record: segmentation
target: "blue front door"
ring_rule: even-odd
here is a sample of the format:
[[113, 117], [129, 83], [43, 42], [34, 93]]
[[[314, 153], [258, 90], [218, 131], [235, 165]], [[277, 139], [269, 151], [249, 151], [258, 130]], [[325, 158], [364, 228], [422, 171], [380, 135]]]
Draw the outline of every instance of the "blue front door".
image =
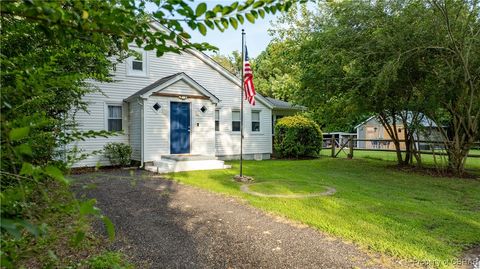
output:
[[171, 154], [181, 154], [190, 153], [190, 103], [175, 102], [171, 102], [170, 117], [170, 136]]

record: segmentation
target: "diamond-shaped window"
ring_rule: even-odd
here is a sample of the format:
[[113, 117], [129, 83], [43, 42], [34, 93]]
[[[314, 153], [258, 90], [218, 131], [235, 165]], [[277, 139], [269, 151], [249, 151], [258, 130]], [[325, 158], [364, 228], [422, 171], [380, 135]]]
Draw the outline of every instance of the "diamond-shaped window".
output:
[[205, 113], [207, 110], [208, 109], [204, 106], [202, 106], [200, 110], [201, 112]]
[[157, 111], [162, 107], [157, 103], [156, 102], [153, 106], [153, 108]]

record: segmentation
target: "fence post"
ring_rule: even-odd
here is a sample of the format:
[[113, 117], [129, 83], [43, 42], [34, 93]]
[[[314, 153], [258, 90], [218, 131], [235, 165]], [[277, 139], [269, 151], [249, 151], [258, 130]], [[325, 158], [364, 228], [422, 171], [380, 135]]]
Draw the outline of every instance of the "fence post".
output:
[[350, 159], [354, 158], [353, 157], [354, 149], [354, 144], [353, 137], [350, 137], [349, 142], [349, 153], [347, 157]]
[[332, 135], [331, 140], [331, 157], [334, 158], [335, 158], [335, 139], [334, 135]]

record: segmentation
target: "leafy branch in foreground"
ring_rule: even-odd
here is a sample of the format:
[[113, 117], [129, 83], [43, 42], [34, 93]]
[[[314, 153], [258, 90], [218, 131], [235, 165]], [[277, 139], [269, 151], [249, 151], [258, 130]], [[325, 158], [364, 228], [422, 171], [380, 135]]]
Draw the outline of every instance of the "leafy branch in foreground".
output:
[[[240, 3], [236, 2], [229, 5], [217, 5], [209, 10], [204, 2], [193, 7], [186, 1], [179, 0], [151, 1], [121, 0], [104, 1], [90, 0], [85, 1], [67, 0], [50, 1], [34, 0], [3, 1], [0, 8], [2, 50], [0, 55], [1, 113], [1, 184], [2, 249], [1, 254], [2, 266], [14, 268], [22, 263], [31, 245], [43, 238], [40, 230], [48, 231], [47, 219], [50, 213], [60, 214], [59, 219], [67, 215], [82, 218], [93, 215], [101, 219], [106, 226], [110, 239], [115, 236], [112, 222], [96, 208], [94, 200], [76, 201], [68, 190], [69, 183], [64, 176], [75, 157], [71, 157], [75, 151], [69, 147], [77, 140], [98, 136], [108, 136], [113, 134], [102, 131], [81, 132], [76, 129], [74, 118], [76, 111], [87, 110], [88, 105], [82, 97], [99, 90], [88, 82], [93, 81], [108, 83], [112, 81], [111, 70], [130, 53], [129, 46], [135, 44], [149, 50], [156, 50], [158, 56], [171, 52], [177, 53], [190, 48], [202, 50], [215, 49], [207, 43], [190, 43], [186, 27], [206, 35], [206, 28], [223, 30], [230, 26], [235, 28], [247, 21], [252, 22], [268, 13], [287, 10], [294, 1], [266, 0], [250, 0]], [[75, 242], [80, 242], [86, 235], [80, 230], [72, 236]], [[52, 197], [55, 189], [69, 193], [68, 197]], [[47, 256], [56, 257], [54, 251], [47, 246]], [[156, 8], [152, 13], [146, 9], [148, 3]], [[39, 266], [56, 267], [55, 264], [46, 263]]]

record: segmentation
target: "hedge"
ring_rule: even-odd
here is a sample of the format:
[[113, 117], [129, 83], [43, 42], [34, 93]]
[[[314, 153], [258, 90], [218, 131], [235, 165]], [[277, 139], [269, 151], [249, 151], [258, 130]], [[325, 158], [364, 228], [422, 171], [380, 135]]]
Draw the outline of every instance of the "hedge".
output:
[[322, 147], [322, 140], [323, 138], [322, 133], [318, 125], [312, 120], [300, 115], [281, 118], [275, 125], [275, 142], [274, 146], [277, 156], [281, 158], [317, 157]]

